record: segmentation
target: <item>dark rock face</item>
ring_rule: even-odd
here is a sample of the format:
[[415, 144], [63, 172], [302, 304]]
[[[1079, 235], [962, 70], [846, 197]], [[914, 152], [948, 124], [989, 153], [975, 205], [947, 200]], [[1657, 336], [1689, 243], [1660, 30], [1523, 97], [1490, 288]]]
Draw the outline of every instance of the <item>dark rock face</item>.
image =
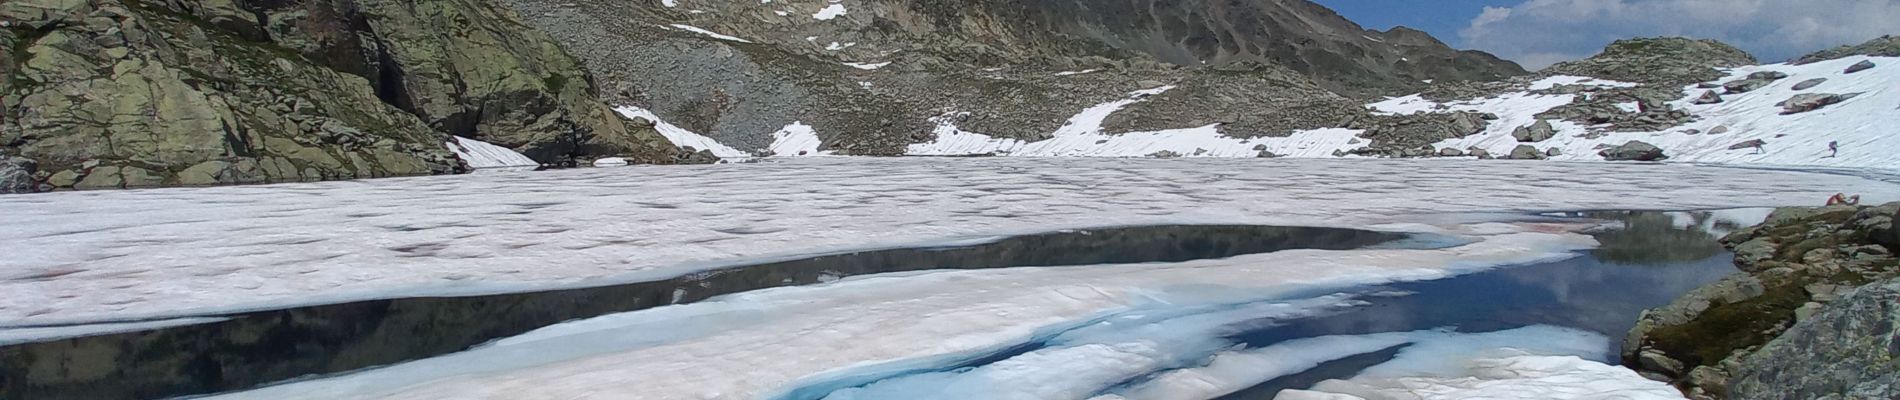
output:
[[1722, 78], [1724, 74], [1716, 69], [1758, 64], [1754, 57], [1734, 47], [1717, 41], [1680, 38], [1638, 38], [1615, 41], [1599, 54], [1588, 59], [1557, 64], [1545, 70], [1544, 74], [1563, 74], [1587, 76], [1624, 81], [1678, 87], [1698, 82], [1706, 82]]
[[1661, 149], [1647, 143], [1639, 141], [1631, 141], [1624, 144], [1601, 151], [1599, 155], [1610, 161], [1662, 161], [1668, 158]]
[[0, 153], [0, 194], [19, 193], [29, 193], [38, 190], [38, 185], [34, 176], [37, 171], [37, 164], [31, 160], [7, 156]]
[[1812, 53], [1796, 59], [1792, 63], [1799, 65], [1859, 55], [1891, 57], [1900, 56], [1900, 36], [1886, 35], [1861, 44], [1844, 46]]
[[[1795, 207], [1776, 210], [1763, 224], [1729, 234], [1721, 243], [1735, 252], [1735, 265], [1743, 272], [1699, 289], [1666, 306], [1646, 311], [1623, 344], [1624, 363], [1640, 371], [1668, 378], [1693, 398], [1829, 398], [1821, 394], [1883, 393], [1887, 395], [1849, 396], [1844, 398], [1891, 398], [1895, 371], [1891, 355], [1895, 314], [1893, 278], [1900, 273], [1900, 259], [1895, 259], [1894, 220], [1900, 202], [1876, 206]], [[1854, 288], [1881, 281], [1886, 282], [1860, 289], [1864, 294], [1841, 296]]]
[[[660, 160], [672, 150], [654, 131], [631, 132], [598, 101], [588, 74], [551, 42], [487, 3], [471, 0], [408, 2], [388, 0], [239, 1], [21, 0], [0, 4], [0, 37], [9, 79], [0, 80], [6, 151], [40, 161], [42, 170], [60, 176], [55, 187], [102, 188], [288, 181], [452, 173], [462, 166], [442, 145], [450, 134], [487, 140], [518, 149], [545, 162], [593, 154], [652, 154], [647, 160]], [[97, 118], [100, 110], [146, 110], [135, 117]]]

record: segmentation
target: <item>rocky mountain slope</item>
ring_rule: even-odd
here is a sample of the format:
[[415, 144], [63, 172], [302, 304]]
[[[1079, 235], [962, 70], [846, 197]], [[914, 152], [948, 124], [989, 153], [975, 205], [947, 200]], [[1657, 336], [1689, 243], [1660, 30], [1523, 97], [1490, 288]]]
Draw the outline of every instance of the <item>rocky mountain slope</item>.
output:
[[1691, 292], [1667, 306], [1647, 311], [1622, 344], [1624, 361], [1649, 376], [1676, 384], [1693, 398], [1777, 399], [1782, 398], [1893, 398], [1900, 395], [1900, 368], [1892, 362], [1898, 345], [1894, 323], [1900, 320], [1900, 306], [1895, 293], [1900, 273], [1900, 230], [1893, 225], [1900, 202], [1876, 206], [1795, 207], [1776, 210], [1763, 224], [1729, 235], [1721, 241], [1736, 253], [1735, 262], [1742, 272]]
[[1488, 80], [1523, 74], [1519, 66], [1482, 53], [1456, 51], [1418, 31], [1400, 28], [1384, 32], [1366, 30], [1313, 3], [1304, 0], [1212, 1], [1056, 1], [776, 0], [771, 2], [502, 0], [520, 12], [530, 24], [552, 34], [599, 76], [612, 101], [643, 108], [658, 118], [739, 150], [767, 156], [791, 126], [810, 128], [824, 153], [867, 155], [902, 155], [910, 145], [931, 141], [943, 125], [1013, 140], [1035, 141], [1053, 138], [1080, 110], [1130, 97], [1132, 92], [1172, 87], [1104, 120], [1101, 129], [1115, 134], [1220, 124], [1222, 133], [1236, 137], [1289, 136], [1297, 131], [1338, 126], [1366, 115], [1355, 96], [1419, 90], [1428, 81]]
[[0, 144], [6, 157], [35, 161], [37, 169], [18, 169], [36, 178], [19, 188], [93, 188], [285, 181], [446, 173], [465, 169], [444, 145], [454, 135], [494, 142], [549, 163], [580, 155], [624, 155], [662, 162], [675, 150], [649, 129], [629, 128], [597, 98], [590, 76], [552, 41], [519, 23], [509, 12], [479, 0], [460, 0], [417, 3], [389, 0], [280, 2], [241, 0], [17, 0], [0, 4], [0, 41], [9, 50], [0, 54], [7, 77], [0, 81]]

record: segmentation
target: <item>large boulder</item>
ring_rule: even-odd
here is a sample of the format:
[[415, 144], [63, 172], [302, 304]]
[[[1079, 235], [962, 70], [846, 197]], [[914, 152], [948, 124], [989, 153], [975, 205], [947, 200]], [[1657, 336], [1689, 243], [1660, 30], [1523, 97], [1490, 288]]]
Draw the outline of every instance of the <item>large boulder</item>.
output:
[[1844, 71], [1845, 74], [1851, 74], [1871, 69], [1877, 66], [1876, 64], [1869, 60], [1864, 60], [1849, 66]]
[[1777, 104], [1784, 109], [1782, 114], [1796, 114], [1820, 109], [1826, 106], [1839, 103], [1856, 96], [1857, 94], [1804, 93], [1803, 93], [1797, 94], [1786, 100]]
[[1600, 151], [1599, 155], [1610, 161], [1660, 161], [1668, 158], [1662, 149], [1642, 141], [1629, 141], [1624, 144]]
[[1539, 151], [1536, 147], [1529, 145], [1518, 145], [1509, 154], [1509, 159], [1530, 160], [1540, 160], [1546, 158], [1545, 153]]
[[1546, 120], [1539, 119], [1535, 124], [1517, 128], [1511, 135], [1519, 142], [1540, 142], [1551, 138], [1555, 136], [1555, 131], [1551, 124]]

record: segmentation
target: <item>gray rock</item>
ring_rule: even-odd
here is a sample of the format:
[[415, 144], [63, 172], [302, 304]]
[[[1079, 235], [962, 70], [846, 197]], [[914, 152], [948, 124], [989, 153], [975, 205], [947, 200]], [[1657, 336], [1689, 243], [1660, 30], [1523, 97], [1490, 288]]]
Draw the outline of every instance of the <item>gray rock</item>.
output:
[[1661, 372], [1669, 376], [1680, 376], [1684, 371], [1682, 370], [1684, 366], [1681, 362], [1671, 358], [1659, 351], [1651, 349], [1639, 352], [1638, 359], [1639, 365], [1651, 371], [1656, 371]]
[[1546, 158], [1543, 153], [1533, 146], [1529, 145], [1519, 145], [1513, 149], [1509, 155], [1509, 159], [1530, 160], [1544, 159]]
[[1147, 155], [1147, 157], [1164, 159], [1177, 158], [1181, 157], [1182, 155], [1176, 152], [1168, 150], [1162, 150]]
[[1531, 125], [1517, 128], [1511, 135], [1519, 142], [1538, 142], [1549, 139], [1555, 135], [1554, 129], [1548, 121], [1539, 119], [1536, 123]]
[[1466, 152], [1453, 148], [1448, 147], [1439, 150], [1437, 155], [1444, 157], [1457, 157], [1464, 156]]
[[1693, 101], [1693, 104], [1701, 105], [1722, 103], [1724, 101], [1718, 93], [1712, 90], [1709, 90]]
[[1864, 60], [1848, 67], [1843, 73], [1852, 74], [1874, 68], [1876, 64], [1869, 60]]
[[1482, 159], [1490, 159], [1494, 157], [1486, 150], [1481, 148], [1474, 147], [1467, 148], [1466, 152], [1468, 155]]
[[1792, 89], [1798, 91], [1809, 89], [1817, 86], [1827, 81], [1827, 78], [1814, 78], [1800, 82], [1793, 86]]
[[1562, 155], [1563, 153], [1560, 148], [1555, 147], [1551, 147], [1546, 150], [1544, 154], [1549, 157], [1553, 157]]
[[1854, 94], [1805, 93], [1804, 93], [1795, 95], [1789, 99], [1777, 104], [1784, 108], [1783, 115], [1802, 113], [1820, 109], [1829, 105], [1840, 103], [1855, 96]]
[[1718, 126], [1710, 129], [1706, 134], [1713, 135], [1718, 135], [1727, 133], [1730, 129], [1724, 125], [1722, 126]]
[[1735, 371], [1729, 392], [1732, 399], [1809, 399], [1828, 398], [1881, 399], [1900, 398], [1900, 364], [1891, 361], [1900, 354], [1900, 333], [1894, 329], [1900, 325], [1900, 279], [1891, 279], [1862, 287], [1800, 321], [1744, 360], [1742, 367]]
[[1659, 161], [1668, 159], [1662, 149], [1641, 141], [1629, 141], [1624, 144], [1601, 151], [1599, 155], [1610, 161]]
[[1732, 145], [1727, 148], [1730, 150], [1738, 150], [1756, 148], [1764, 146], [1766, 142], [1760, 139], [1751, 139], [1751, 140], [1740, 142]]
[[36, 191], [38, 184], [33, 176], [37, 171], [37, 163], [30, 159], [6, 156], [0, 153], [0, 194], [13, 193], [28, 193]]

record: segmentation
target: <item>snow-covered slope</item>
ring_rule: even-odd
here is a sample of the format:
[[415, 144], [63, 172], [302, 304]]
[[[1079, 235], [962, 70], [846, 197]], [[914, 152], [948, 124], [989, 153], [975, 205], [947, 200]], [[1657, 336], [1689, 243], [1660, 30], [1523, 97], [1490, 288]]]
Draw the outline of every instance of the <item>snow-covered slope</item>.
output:
[[1267, 153], [1272, 155], [1310, 157], [1331, 156], [1334, 150], [1362, 147], [1364, 141], [1354, 139], [1362, 131], [1349, 129], [1322, 129], [1297, 132], [1291, 136], [1248, 139], [1230, 137], [1221, 133], [1216, 125], [1158, 131], [1109, 134], [1103, 132], [1102, 126], [1109, 116], [1127, 106], [1173, 89], [1170, 85], [1157, 88], [1132, 92], [1128, 98], [1102, 104], [1080, 111], [1046, 140], [1028, 142], [965, 131], [955, 126], [956, 112], [932, 119], [937, 124], [934, 141], [909, 145], [906, 154], [917, 156], [985, 155], [1055, 157], [1141, 157], [1162, 155], [1185, 157], [1257, 157]]
[[[1814, 166], [1900, 170], [1900, 58], [1856, 56], [1804, 65], [1775, 64], [1732, 69], [1721, 82], [1736, 80], [1759, 71], [1776, 71], [1790, 75], [1765, 87], [1745, 93], [1723, 95], [1724, 103], [1699, 105], [1692, 102], [1709, 89], [1685, 88], [1686, 97], [1671, 104], [1697, 116], [1700, 120], [1663, 132], [1606, 132], [1596, 138], [1585, 137], [1588, 127], [1564, 121], [1551, 121], [1558, 135], [1537, 143], [1518, 143], [1510, 134], [1516, 128], [1536, 122], [1534, 115], [1569, 102], [1571, 95], [1537, 95], [1526, 92], [1510, 93], [1502, 96], [1445, 104], [1449, 109], [1495, 113], [1501, 118], [1480, 134], [1436, 143], [1437, 148], [1482, 148], [1494, 154], [1507, 154], [1519, 144], [1528, 144], [1541, 149], [1558, 148], [1562, 154], [1551, 158], [1557, 160], [1601, 160], [1597, 153], [1603, 145], [1617, 146], [1632, 140], [1646, 142], [1663, 149], [1671, 162], [1686, 162], [1784, 166]], [[1799, 93], [1860, 93], [1854, 98], [1814, 111], [1785, 115], [1778, 104]], [[1402, 113], [1430, 110], [1438, 105], [1412, 95], [1369, 105], [1377, 111]], [[1753, 148], [1730, 150], [1731, 146], [1752, 140], [1767, 142], [1759, 155]], [[1875, 62], [1878, 67], [1851, 74], [1844, 73], [1848, 66], [1863, 61]], [[1823, 84], [1801, 91], [1792, 90], [1797, 83], [1816, 78], [1826, 78]], [[1830, 156], [1828, 142], [1838, 142], [1839, 156]]]
[[470, 167], [479, 170], [513, 169], [538, 167], [539, 163], [524, 155], [507, 148], [476, 140], [452, 135], [452, 141], [446, 142], [445, 146]]

